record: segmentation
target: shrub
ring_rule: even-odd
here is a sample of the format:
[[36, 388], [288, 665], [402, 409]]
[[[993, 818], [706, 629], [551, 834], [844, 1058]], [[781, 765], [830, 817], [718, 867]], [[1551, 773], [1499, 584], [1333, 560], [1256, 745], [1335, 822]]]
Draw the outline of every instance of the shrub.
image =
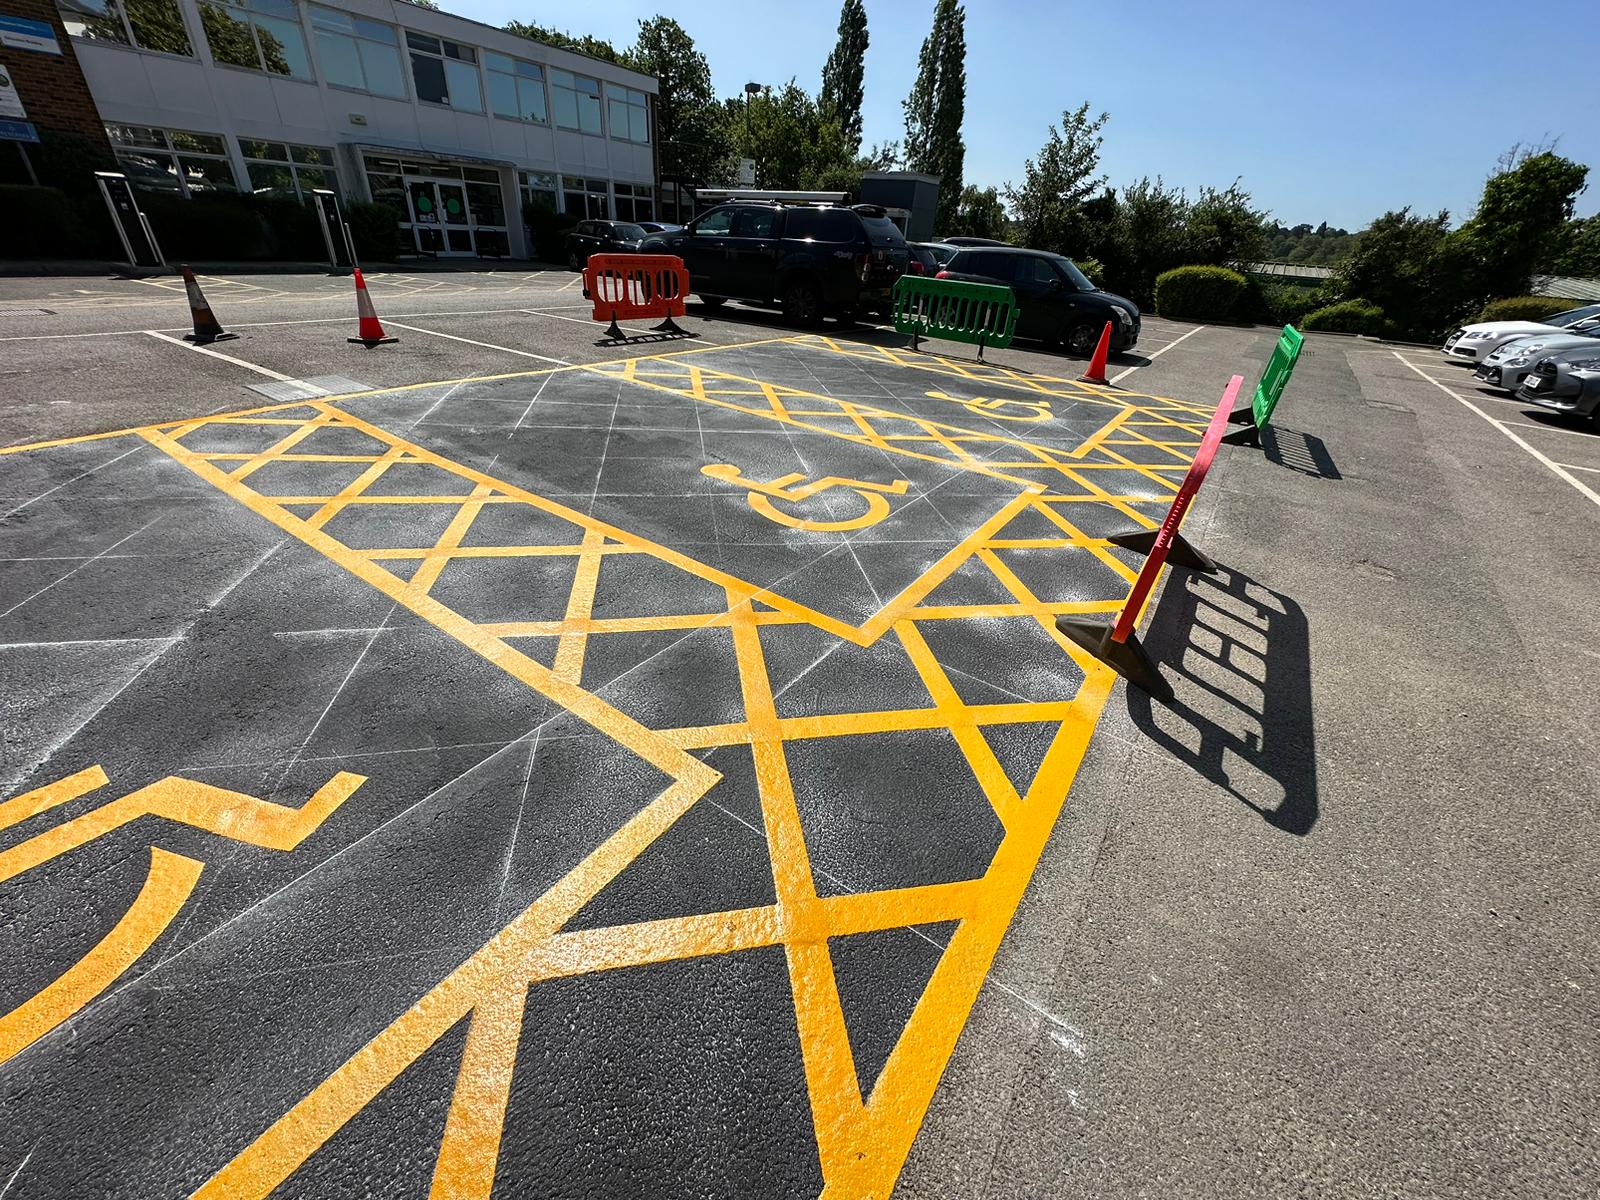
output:
[[22, 260], [72, 258], [110, 252], [116, 240], [103, 204], [97, 192], [91, 203], [86, 199], [68, 197], [60, 189], [27, 185], [0, 185], [0, 210], [8, 215], [0, 227], [0, 259]]
[[346, 207], [345, 213], [358, 258], [363, 262], [393, 262], [400, 249], [399, 223], [403, 219], [398, 210], [387, 204], [372, 202], [353, 202]]
[[1488, 303], [1475, 318], [1473, 322], [1508, 321], [1542, 321], [1549, 316], [1577, 306], [1572, 300], [1553, 297], [1525, 296], [1496, 300]]
[[1100, 261], [1094, 258], [1081, 258], [1074, 261], [1079, 270], [1098, 288], [1103, 288], [1105, 280], [1105, 267]]
[[531, 251], [534, 257], [542, 261], [555, 263], [564, 262], [566, 258], [566, 235], [577, 225], [577, 216], [557, 213], [551, 203], [547, 201], [525, 203], [523, 210], [523, 219], [531, 238]]
[[327, 249], [316, 212], [310, 203], [303, 203], [293, 195], [262, 196], [256, 198], [268, 233], [270, 256], [275, 259], [294, 262], [326, 261]]
[[1305, 315], [1300, 324], [1302, 330], [1351, 333], [1381, 336], [1386, 330], [1387, 324], [1383, 310], [1374, 304], [1362, 299], [1351, 299], [1322, 307]]
[[1337, 302], [1338, 296], [1325, 286], [1311, 288], [1279, 283], [1267, 283], [1262, 289], [1265, 304], [1271, 323], [1299, 325], [1307, 313]]
[[1161, 317], [1204, 320], [1225, 319], [1231, 316], [1235, 305], [1246, 288], [1247, 282], [1244, 276], [1227, 268], [1211, 266], [1183, 266], [1163, 273], [1156, 278], [1154, 295], [1156, 312]]
[[204, 193], [187, 200], [176, 193], [140, 191], [138, 200], [167, 259], [174, 261], [240, 261], [270, 258], [270, 237], [256, 197], [222, 193]]

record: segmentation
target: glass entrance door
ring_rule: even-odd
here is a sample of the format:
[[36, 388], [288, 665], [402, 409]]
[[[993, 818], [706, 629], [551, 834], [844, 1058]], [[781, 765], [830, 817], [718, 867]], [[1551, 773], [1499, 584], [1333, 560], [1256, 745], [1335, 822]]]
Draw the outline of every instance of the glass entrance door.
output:
[[452, 180], [406, 177], [406, 189], [412, 228], [417, 250], [423, 254], [438, 256], [473, 256], [475, 252], [470, 214], [467, 205], [464, 184]]

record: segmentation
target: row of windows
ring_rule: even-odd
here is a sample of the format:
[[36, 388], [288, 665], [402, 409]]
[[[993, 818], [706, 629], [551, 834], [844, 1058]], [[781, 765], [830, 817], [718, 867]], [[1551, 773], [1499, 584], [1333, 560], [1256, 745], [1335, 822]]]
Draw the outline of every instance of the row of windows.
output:
[[[601, 82], [553, 67], [547, 74], [539, 65], [489, 51], [482, 52], [482, 77], [477, 48], [408, 30], [403, 33], [416, 99], [474, 114], [486, 111], [481, 78], [488, 79], [488, 109], [499, 117], [541, 124], [553, 122], [559, 128], [597, 135], [603, 134]], [[315, 77], [297, 0], [204, 0], [199, 6], [202, 29], [216, 63], [311, 81]], [[306, 4], [317, 58], [328, 84], [402, 100], [407, 96], [399, 36], [393, 27], [348, 13]], [[176, 0], [57, 0], [68, 32], [74, 37], [111, 42], [190, 57], [195, 55]], [[606, 85], [605, 98], [611, 138], [645, 144], [650, 140], [646, 94], [616, 85]]]
[[[239, 191], [224, 139], [219, 135], [113, 124], [106, 128], [120, 166], [135, 185], [151, 190], [175, 192], [187, 197], [206, 192], [235, 192]], [[244, 159], [250, 192], [295, 197], [305, 200], [312, 188], [340, 189], [332, 148], [243, 139], [238, 142]]]

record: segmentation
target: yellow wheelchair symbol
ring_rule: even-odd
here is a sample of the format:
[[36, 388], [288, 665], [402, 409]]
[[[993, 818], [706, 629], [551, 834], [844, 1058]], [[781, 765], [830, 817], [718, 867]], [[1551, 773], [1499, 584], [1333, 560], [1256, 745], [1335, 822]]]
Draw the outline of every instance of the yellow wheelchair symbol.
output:
[[[928, 397], [959, 404], [974, 414], [1003, 420], [1035, 422], [1049, 419], [1054, 415], [1048, 400], [1033, 401], [1007, 398], [990, 399], [981, 397], [970, 400], [951, 396], [935, 389], [925, 393]], [[1008, 405], [1024, 410], [1021, 414], [1003, 411]]]
[[[848, 531], [870, 527], [887, 517], [891, 510], [886, 495], [906, 495], [909, 481], [900, 479], [888, 484], [879, 484], [841, 477], [828, 476], [807, 484], [804, 473], [791, 473], [767, 483], [746, 479], [739, 467], [721, 463], [702, 466], [702, 473], [709, 477], [748, 489], [747, 501], [754, 510], [774, 522], [791, 528], [808, 531]], [[772, 504], [773, 499], [799, 505], [836, 486], [851, 489], [866, 502], [867, 508], [863, 514], [846, 520], [821, 520], [800, 518], [781, 511]]]
[[[159, 817], [259, 847], [282, 851], [293, 850], [367, 780], [365, 776], [339, 771], [298, 810], [172, 775], [57, 825], [0, 852], [0, 884], [144, 816]], [[189, 898], [206, 864], [151, 845], [151, 860], [143, 887], [117, 925], [79, 960], [27, 1001], [0, 1016], [0, 1064], [5, 1062], [79, 1011], [126, 971], [154, 944]], [[104, 769], [95, 766], [0, 804], [0, 831], [107, 785]]]

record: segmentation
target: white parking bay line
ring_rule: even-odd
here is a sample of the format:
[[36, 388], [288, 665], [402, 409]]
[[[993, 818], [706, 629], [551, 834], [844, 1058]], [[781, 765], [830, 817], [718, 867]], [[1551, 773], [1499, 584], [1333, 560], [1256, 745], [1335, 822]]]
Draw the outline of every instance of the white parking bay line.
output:
[[1131, 374], [1190, 337], [1206, 328], [1202, 325], [1190, 330], [1147, 356], [1147, 362], [1130, 367], [1111, 378], [1109, 382], [1114, 384]]
[[279, 381], [293, 383], [300, 383], [293, 377], [282, 374], [248, 361], [215, 350], [208, 347], [194, 344], [155, 330], [144, 330], [143, 333], [156, 339], [171, 343], [188, 350], [222, 360]]
[[1500, 425], [1531, 430], [1543, 433], [1549, 433], [1588, 438], [1593, 445], [1600, 447], [1600, 437], [1586, 431], [1575, 429], [1566, 429], [1553, 426], [1526, 422], [1504, 421], [1496, 421]]
[[[586, 325], [594, 325], [593, 318], [584, 319], [561, 315], [553, 312], [531, 309], [524, 309], [523, 312], [528, 315], [534, 315]], [[624, 326], [618, 325], [625, 333], [646, 334], [654, 331], [630, 326]], [[582, 307], [590, 307], [586, 305]]]
[[1592, 466], [1585, 466], [1574, 464], [1563, 463], [1558, 465], [1566, 469], [1583, 471], [1587, 472], [1600, 473], [1600, 467]]
[[566, 360], [525, 351], [404, 324], [390, 320], [388, 326], [441, 338], [561, 365], [573, 365]]
[[[1600, 507], [1600, 494], [1593, 490], [1562, 466], [1549, 458], [1508, 427], [1513, 423], [1496, 420], [1469, 400], [1446, 387], [1395, 352], [1395, 357], [1428, 382], [1478, 415], [1594, 503]], [[1528, 428], [1543, 429], [1536, 426], [1524, 426]]]

